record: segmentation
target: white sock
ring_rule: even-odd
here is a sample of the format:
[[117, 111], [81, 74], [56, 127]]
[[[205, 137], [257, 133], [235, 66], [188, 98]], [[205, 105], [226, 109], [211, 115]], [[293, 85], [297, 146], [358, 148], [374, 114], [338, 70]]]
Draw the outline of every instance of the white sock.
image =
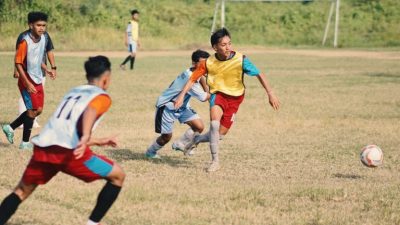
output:
[[86, 225], [100, 225], [98, 224], [100, 223], [94, 222], [89, 219]]
[[217, 162], [219, 161], [218, 152], [218, 148], [220, 136], [219, 134], [220, 122], [216, 120], [212, 120], [214, 121], [211, 121], [210, 130], [210, 148], [212, 157], [212, 161]]
[[154, 154], [156, 154], [158, 150], [160, 150], [163, 146], [160, 145], [156, 142], [158, 141], [154, 141], [152, 144], [152, 146], [151, 144], [147, 150], [147, 153]]
[[191, 142], [193, 140], [195, 133], [190, 127], [189, 129], [187, 129], [183, 135], [178, 139], [178, 143], [179, 142], [183, 144], [183, 146], [185, 146]]
[[210, 137], [210, 131], [207, 132], [207, 133], [200, 135], [196, 136], [195, 139], [195, 144], [206, 142], [209, 142], [210, 140], [209, 135]]

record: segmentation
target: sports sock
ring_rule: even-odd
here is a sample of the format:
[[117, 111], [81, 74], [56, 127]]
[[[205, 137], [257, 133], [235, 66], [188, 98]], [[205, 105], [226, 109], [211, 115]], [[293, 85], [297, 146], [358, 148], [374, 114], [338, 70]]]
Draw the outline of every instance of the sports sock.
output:
[[0, 206], [0, 225], [4, 225], [16, 211], [18, 207], [21, 203], [22, 202], [20, 198], [13, 192], [4, 199]]
[[210, 130], [210, 148], [212, 157], [212, 161], [216, 161], [217, 162], [219, 161], [218, 154], [219, 136], [219, 132], [220, 122], [216, 120], [212, 120], [214, 121], [211, 121]]
[[127, 56], [127, 57], [123, 62], [121, 65], [125, 65], [131, 58], [131, 55]]
[[97, 222], [93, 222], [93, 221], [89, 219], [86, 225], [99, 225], [99, 223]]
[[130, 69], [133, 70], [135, 61], [135, 57], [131, 57], [130, 62]]
[[154, 154], [156, 154], [158, 150], [159, 150], [164, 146], [159, 145], [156, 140], [155, 140], [152, 145], [151, 144], [147, 150], [147, 153]]
[[196, 144], [205, 142], [209, 142], [210, 140], [210, 131], [207, 132], [207, 133], [200, 135], [196, 136], [194, 141], [195, 143]]
[[30, 118], [30, 117], [26, 115], [24, 119], [23, 135], [23, 139], [22, 137], [23, 142], [29, 142], [30, 137], [33, 125], [33, 123], [35, 119], [36, 118]]
[[182, 143], [185, 146], [193, 140], [195, 133], [190, 127], [189, 129], [187, 129], [184, 133], [178, 140], [178, 142]]
[[110, 208], [119, 195], [121, 188], [120, 186], [117, 186], [111, 183], [112, 182], [107, 182], [99, 194], [98, 197], [96, 205], [92, 213], [89, 218], [92, 222], [99, 223], [100, 221], [104, 216]]
[[13, 130], [14, 130], [24, 123], [25, 119], [26, 116], [27, 118], [27, 111], [24, 112], [18, 116], [19, 117], [10, 124], [10, 125]]

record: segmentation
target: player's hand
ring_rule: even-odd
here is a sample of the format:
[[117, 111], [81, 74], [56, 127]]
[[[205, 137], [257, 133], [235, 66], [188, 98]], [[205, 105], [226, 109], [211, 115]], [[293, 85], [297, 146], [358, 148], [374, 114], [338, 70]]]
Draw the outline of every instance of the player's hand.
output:
[[14, 72], [13, 77], [17, 79], [18, 77], [19, 79], [19, 73], [18, 72]]
[[48, 75], [49, 75], [52, 80], [54, 80], [56, 77], [56, 70], [53, 69], [51, 70], [46, 71]]
[[34, 93], [34, 95], [37, 91], [34, 86], [33, 84], [28, 81], [27, 82], [25, 85], [26, 89], [27, 89], [28, 93]]
[[279, 99], [273, 94], [275, 93], [270, 93], [268, 94], [269, 100], [269, 102], [271, 106], [272, 106], [274, 110], [279, 110], [280, 104]]
[[99, 145], [104, 146], [109, 146], [114, 147], [114, 148], [118, 146], [117, 140], [117, 136], [115, 135], [116, 136], [106, 137], [108, 138], [103, 138], [99, 144]]
[[88, 145], [87, 144], [88, 140], [89, 142], [89, 137], [82, 136], [78, 144], [73, 153], [75, 157], [75, 159], [80, 159], [84, 154], [86, 150]]
[[179, 97], [175, 100], [174, 105], [174, 107], [176, 110], [180, 108], [183, 104], [183, 99]]

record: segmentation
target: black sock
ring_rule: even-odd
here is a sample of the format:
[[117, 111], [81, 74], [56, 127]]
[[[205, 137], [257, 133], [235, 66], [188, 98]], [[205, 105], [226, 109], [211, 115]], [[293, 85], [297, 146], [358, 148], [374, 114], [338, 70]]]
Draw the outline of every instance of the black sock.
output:
[[121, 187], [111, 184], [113, 183], [107, 182], [99, 194], [98, 197], [96, 205], [89, 218], [91, 221], [96, 222], [98, 223], [104, 216], [117, 198], [121, 189]]
[[16, 211], [18, 207], [22, 201], [21, 200], [15, 193], [12, 193], [4, 199], [0, 206], [0, 225], [4, 225]]
[[133, 70], [135, 61], [135, 57], [131, 57], [130, 65], [130, 69]]
[[125, 65], [131, 58], [131, 55], [129, 55], [123, 62], [121, 65]]
[[27, 111], [24, 112], [14, 121], [10, 124], [11, 128], [14, 130], [24, 123], [25, 118], [27, 115]]
[[23, 139], [22, 137], [23, 142], [29, 142], [30, 137], [32, 128], [33, 127], [34, 119], [36, 118], [31, 118], [28, 116], [26, 116], [23, 125], [24, 123], [23, 132]]

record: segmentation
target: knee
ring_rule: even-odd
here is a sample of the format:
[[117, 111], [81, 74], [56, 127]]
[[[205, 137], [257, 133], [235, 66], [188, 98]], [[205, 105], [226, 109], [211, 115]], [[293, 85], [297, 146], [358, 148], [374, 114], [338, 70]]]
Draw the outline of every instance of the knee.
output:
[[194, 129], [192, 129], [196, 132], [202, 133], [204, 130], [204, 125], [205, 124], [201, 123]]
[[109, 177], [110, 182], [114, 184], [114, 185], [121, 186], [123, 185], [126, 175], [124, 171], [123, 171], [121, 167], [116, 164], [115, 164], [113, 169], [112, 176]]
[[19, 185], [15, 188], [14, 193], [21, 199], [19, 200], [23, 201], [29, 197], [33, 190], [29, 189], [31, 188], [25, 187], [23, 185]]

